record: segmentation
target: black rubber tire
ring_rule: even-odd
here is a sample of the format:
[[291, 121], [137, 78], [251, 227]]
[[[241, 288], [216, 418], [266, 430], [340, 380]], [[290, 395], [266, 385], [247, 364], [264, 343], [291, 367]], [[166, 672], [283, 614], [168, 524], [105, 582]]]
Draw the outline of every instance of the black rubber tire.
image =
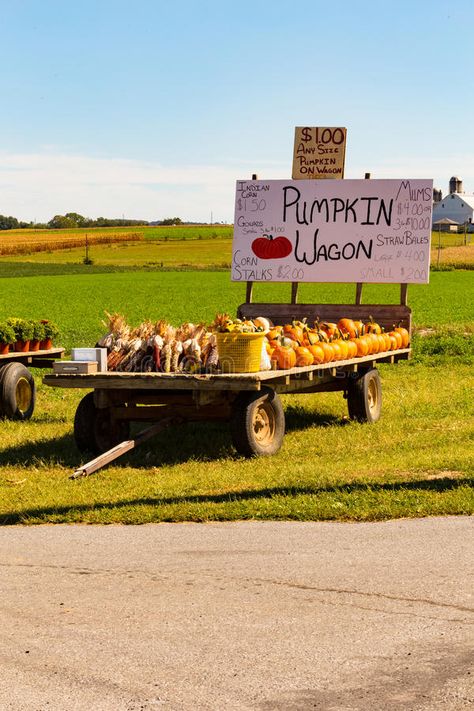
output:
[[231, 434], [233, 443], [238, 453], [246, 457], [265, 456], [273, 455], [279, 451], [282, 445], [285, 431], [285, 418], [281, 400], [272, 388], [264, 388], [260, 392], [241, 392], [233, 403], [233, 414], [231, 420]]
[[377, 370], [372, 368], [355, 380], [350, 382], [347, 394], [348, 409], [350, 418], [357, 421], [367, 423], [374, 423], [380, 420], [382, 404], [382, 389], [380, 377]]
[[16, 362], [11, 362], [2, 367], [0, 371], [0, 408], [2, 417], [13, 420], [27, 420], [31, 418], [34, 411], [36, 400], [36, 388], [34, 379], [31, 373], [23, 364]]
[[82, 452], [90, 452], [94, 454], [100, 454], [107, 451], [130, 437], [130, 425], [128, 421], [112, 419], [110, 408], [96, 408], [94, 401], [94, 393], [90, 392], [80, 402], [75, 413], [74, 424], [74, 436], [77, 447]]
[[4, 419], [5, 418], [5, 414], [3, 408], [1, 396], [2, 384], [3, 376], [3, 372], [5, 368], [5, 364], [0, 367], [0, 419]]

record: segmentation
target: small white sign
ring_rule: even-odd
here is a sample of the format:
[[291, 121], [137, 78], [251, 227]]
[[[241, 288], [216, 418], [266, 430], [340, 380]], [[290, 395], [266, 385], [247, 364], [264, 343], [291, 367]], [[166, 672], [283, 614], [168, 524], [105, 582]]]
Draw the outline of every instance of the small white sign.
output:
[[420, 179], [350, 180], [327, 181], [299, 180], [237, 181], [234, 226], [232, 277], [234, 281], [425, 283], [429, 282], [432, 199], [433, 181]]

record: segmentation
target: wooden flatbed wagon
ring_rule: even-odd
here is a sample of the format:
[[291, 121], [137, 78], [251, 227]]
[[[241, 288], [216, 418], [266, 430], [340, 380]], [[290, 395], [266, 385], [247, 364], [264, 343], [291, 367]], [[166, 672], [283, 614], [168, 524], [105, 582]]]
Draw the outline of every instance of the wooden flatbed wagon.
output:
[[27, 367], [50, 369], [54, 361], [61, 357], [64, 351], [63, 347], [27, 352], [12, 352], [5, 355], [0, 355], [0, 417], [17, 420], [26, 420], [31, 418], [35, 408], [36, 390], [34, 378]]
[[[152, 434], [170, 425], [201, 420], [224, 420], [229, 422], [234, 446], [244, 456], [276, 454], [282, 444], [285, 428], [285, 418], [279, 395], [293, 393], [312, 393], [328, 391], [341, 391], [347, 399], [349, 416], [363, 422], [377, 422], [381, 412], [381, 383], [376, 363], [393, 363], [410, 357], [410, 347], [352, 359], [290, 369], [230, 374], [138, 373], [103, 372], [88, 374], [47, 374], [42, 381], [52, 387], [92, 389], [81, 401], [75, 415], [74, 434], [78, 449], [98, 454], [108, 451], [129, 440], [130, 422], [152, 422]], [[238, 308], [238, 316], [249, 318], [265, 316], [275, 324], [283, 324], [294, 319], [307, 318], [309, 323], [316, 319], [337, 321], [342, 316], [365, 320], [372, 316], [382, 326], [389, 330], [399, 322], [411, 333], [411, 311], [407, 305], [365, 305], [359, 304], [335, 305], [255, 303], [249, 301]]]

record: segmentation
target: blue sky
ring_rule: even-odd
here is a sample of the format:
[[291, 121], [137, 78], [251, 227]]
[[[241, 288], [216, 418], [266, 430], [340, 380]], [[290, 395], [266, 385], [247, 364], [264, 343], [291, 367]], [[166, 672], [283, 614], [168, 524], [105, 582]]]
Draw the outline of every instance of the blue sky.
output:
[[295, 125], [347, 126], [346, 178], [360, 178], [369, 170], [373, 177], [432, 177], [445, 194], [451, 174], [463, 177], [465, 190], [474, 193], [474, 64], [472, 42], [474, 2], [465, 0], [452, 3], [427, 0], [311, 2], [258, 1], [249, 3], [206, 0], [181, 2], [102, 0], [0, 0], [2, 110], [0, 114], [0, 213], [38, 221], [69, 211], [96, 216], [160, 219], [175, 215], [192, 220], [232, 221], [235, 180], [257, 172], [262, 179], [290, 177]]

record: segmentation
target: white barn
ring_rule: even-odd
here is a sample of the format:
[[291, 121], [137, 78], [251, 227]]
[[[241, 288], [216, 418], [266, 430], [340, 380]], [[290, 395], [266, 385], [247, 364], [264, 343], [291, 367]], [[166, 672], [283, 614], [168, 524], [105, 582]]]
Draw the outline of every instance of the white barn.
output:
[[461, 225], [474, 225], [474, 194], [466, 193], [462, 191], [462, 181], [458, 178], [451, 178], [450, 183], [450, 193], [433, 204], [433, 224], [442, 219], [447, 218]]

